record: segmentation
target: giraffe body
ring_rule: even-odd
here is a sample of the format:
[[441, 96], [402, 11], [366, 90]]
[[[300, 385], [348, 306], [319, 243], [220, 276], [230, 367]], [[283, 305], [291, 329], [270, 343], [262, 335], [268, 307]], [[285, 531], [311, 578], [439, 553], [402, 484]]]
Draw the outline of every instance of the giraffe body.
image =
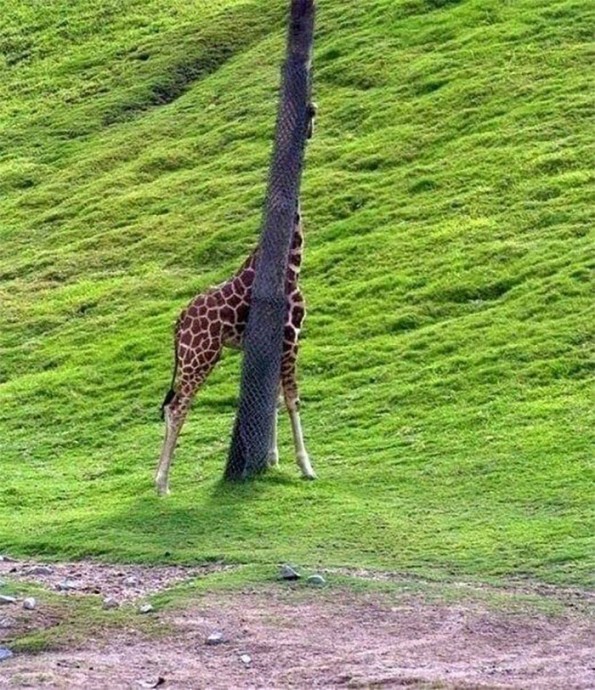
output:
[[[219, 360], [224, 347], [241, 348], [245, 329], [249, 314], [258, 248], [229, 280], [196, 296], [181, 314], [176, 323], [174, 342], [176, 365], [171, 389], [167, 395], [162, 408], [166, 422], [166, 432], [156, 476], [156, 484], [159, 495], [168, 493], [168, 475], [178, 437], [193, 398], [200, 387]], [[304, 478], [316, 478], [304, 444], [299, 411], [299, 398], [296, 377], [296, 365], [299, 334], [305, 314], [305, 302], [298, 285], [303, 245], [303, 228], [299, 211], [296, 217], [285, 282], [286, 315], [285, 319], [280, 388], [290, 417], [298, 465]], [[269, 465], [275, 465], [278, 460], [275, 426], [269, 447]]]

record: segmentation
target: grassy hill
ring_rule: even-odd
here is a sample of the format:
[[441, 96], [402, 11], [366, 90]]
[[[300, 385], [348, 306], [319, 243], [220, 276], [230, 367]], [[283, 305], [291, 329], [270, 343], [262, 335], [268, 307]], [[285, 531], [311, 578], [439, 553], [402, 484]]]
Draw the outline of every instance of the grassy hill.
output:
[[278, 0], [53, 0], [7, 0], [0, 26], [0, 550], [55, 558], [91, 555], [116, 560], [195, 562], [215, 558], [256, 563], [288, 560], [310, 564], [370, 566], [460, 577], [526, 576], [556, 583], [587, 584], [593, 569], [593, 174], [592, 7], [588, 0], [319, 0], [314, 87], [321, 117], [310, 148], [303, 192], [307, 239], [303, 285], [309, 305], [300, 364], [305, 431], [319, 482], [303, 484], [294, 465], [286, 422], [282, 429], [282, 469], [253, 484], [227, 487], [220, 484], [238, 388], [239, 357], [229, 353], [202, 391], [185, 426], [172, 474], [172, 497], [158, 501], [151, 483], [163, 433], [158, 410], [172, 370], [172, 323], [192, 294], [229, 276], [257, 240], [274, 121], [286, 2]]

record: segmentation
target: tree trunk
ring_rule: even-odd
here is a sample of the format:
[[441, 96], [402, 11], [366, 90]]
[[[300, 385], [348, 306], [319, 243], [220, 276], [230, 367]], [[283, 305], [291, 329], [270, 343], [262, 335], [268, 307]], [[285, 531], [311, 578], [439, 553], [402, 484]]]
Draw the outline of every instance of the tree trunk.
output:
[[262, 472], [267, 468], [267, 453], [273, 427], [279, 385], [286, 301], [284, 292], [288, 257], [297, 210], [309, 118], [310, 90], [310, 65], [315, 13], [314, 0], [292, 0], [291, 5], [286, 58], [282, 70], [282, 84], [261, 236], [249, 316], [244, 338], [244, 355], [239, 405], [225, 475], [228, 480], [244, 479]]

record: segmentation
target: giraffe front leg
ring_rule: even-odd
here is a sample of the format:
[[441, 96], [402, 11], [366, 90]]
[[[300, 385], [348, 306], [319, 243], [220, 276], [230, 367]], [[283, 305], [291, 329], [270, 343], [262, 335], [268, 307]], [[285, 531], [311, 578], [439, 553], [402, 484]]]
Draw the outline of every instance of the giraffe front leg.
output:
[[316, 475], [312, 467], [308, 452], [306, 450], [303, 433], [299, 411], [299, 398], [297, 386], [296, 373], [297, 343], [295, 343], [292, 348], [285, 353], [282, 365], [282, 382], [285, 401], [291, 424], [297, 463], [304, 479], [315, 479]]
[[312, 467], [308, 452], [305, 446], [299, 410], [299, 400], [295, 400], [288, 404], [288, 408], [292, 429], [297, 463], [302, 473], [303, 478], [308, 479], [316, 479], [316, 475]]
[[277, 402], [277, 407], [275, 413], [274, 424], [267, 456], [267, 463], [269, 467], [277, 466], [279, 462], [278, 439], [278, 435], [277, 431], [278, 427], [278, 413], [282, 403], [281, 394]]

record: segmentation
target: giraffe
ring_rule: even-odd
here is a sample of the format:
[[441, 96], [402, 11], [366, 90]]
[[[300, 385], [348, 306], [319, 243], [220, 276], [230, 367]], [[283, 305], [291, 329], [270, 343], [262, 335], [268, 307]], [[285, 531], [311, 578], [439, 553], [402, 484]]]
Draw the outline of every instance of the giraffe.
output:
[[[196, 296], [179, 316], [174, 329], [174, 369], [171, 387], [165, 397], [161, 410], [166, 423], [165, 436], [155, 478], [158, 495], [169, 494], [169, 472], [178, 438], [193, 398], [219, 360], [224, 347], [241, 349], [249, 311], [256, 264], [259, 251], [258, 246], [248, 257], [237, 272], [227, 281]], [[279, 408], [283, 398], [290, 418], [297, 463], [305, 479], [316, 479], [305, 445], [299, 410], [300, 406], [296, 375], [299, 334], [305, 314], [305, 300], [298, 286], [304, 243], [303, 223], [298, 202], [285, 280], [286, 312], [280, 378]], [[278, 465], [277, 432], [276, 418], [267, 458], [269, 466]], [[312, 102], [308, 109], [307, 139], [313, 136], [317, 106]]]

